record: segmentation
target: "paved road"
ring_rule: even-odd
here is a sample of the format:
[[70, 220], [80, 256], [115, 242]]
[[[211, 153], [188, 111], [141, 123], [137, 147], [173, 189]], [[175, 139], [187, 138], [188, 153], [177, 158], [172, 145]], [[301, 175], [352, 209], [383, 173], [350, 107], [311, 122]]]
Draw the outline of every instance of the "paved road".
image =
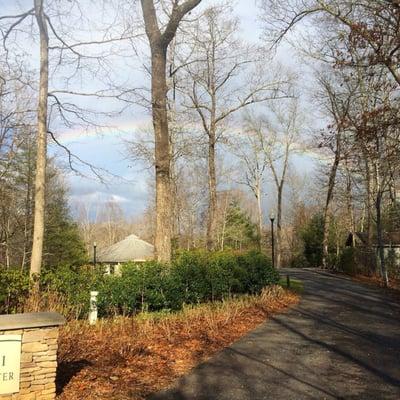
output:
[[308, 270], [300, 270], [289, 274], [304, 281], [305, 290], [300, 304], [286, 313], [275, 316], [233, 345], [198, 367], [189, 375], [179, 380], [174, 388], [151, 396], [151, 400], [248, 400], [271, 399], [275, 400], [306, 399], [400, 399], [400, 306], [378, 289], [356, 283], [346, 278]]

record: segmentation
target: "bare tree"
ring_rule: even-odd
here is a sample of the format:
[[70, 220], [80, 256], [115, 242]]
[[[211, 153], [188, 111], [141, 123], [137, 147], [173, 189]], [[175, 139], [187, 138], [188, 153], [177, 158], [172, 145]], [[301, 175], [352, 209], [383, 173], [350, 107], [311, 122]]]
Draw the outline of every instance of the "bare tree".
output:
[[282, 237], [283, 195], [288, 173], [290, 158], [294, 151], [301, 149], [301, 136], [302, 122], [298, 104], [298, 100], [294, 98], [286, 101], [277, 101], [271, 108], [271, 113], [250, 121], [250, 126], [253, 131], [257, 132], [257, 136], [260, 145], [264, 153], [266, 165], [271, 172], [273, 181], [275, 185], [277, 197], [276, 202], [277, 210], [276, 221], [277, 225], [276, 240], [276, 264], [277, 268], [281, 268], [282, 250]]
[[231, 145], [234, 153], [240, 159], [240, 165], [239, 170], [244, 174], [243, 178], [238, 178], [238, 183], [247, 186], [255, 197], [257, 208], [257, 221], [258, 233], [259, 249], [261, 249], [263, 229], [263, 210], [262, 206], [263, 194], [263, 187], [265, 171], [267, 167], [267, 158], [265, 149], [268, 145], [268, 138], [264, 137], [264, 132], [259, 125], [260, 121], [256, 121], [256, 117], [251, 114], [247, 114], [245, 118], [243, 132], [240, 132], [238, 136]]
[[155, 5], [153, 0], [141, 0], [144, 21], [151, 52], [152, 106], [152, 111], [155, 140], [155, 162], [156, 184], [156, 224], [155, 247], [158, 260], [163, 261], [171, 261], [171, 216], [172, 212], [170, 203], [171, 189], [170, 179], [171, 175], [170, 166], [171, 159], [170, 148], [170, 136], [168, 124], [167, 99], [166, 65], [167, 51], [169, 45], [175, 36], [179, 25], [184, 16], [197, 6], [202, 0], [187, 0], [180, 4], [174, 0], [172, 4], [172, 8], [165, 26], [161, 30], [160, 28]]
[[[343, 156], [344, 150], [344, 137], [346, 125], [346, 119], [348, 115], [350, 106], [353, 99], [353, 92], [349, 86], [342, 82], [338, 83], [335, 89], [333, 82], [321, 77], [319, 80], [323, 92], [323, 96], [326, 100], [326, 109], [329, 116], [333, 122], [329, 127], [328, 135], [322, 135], [322, 140], [319, 144], [319, 147], [328, 147], [333, 154], [333, 159], [329, 170], [326, 197], [323, 213], [323, 247], [322, 264], [323, 268], [328, 268], [328, 257], [329, 251], [328, 247], [330, 220], [330, 206], [332, 201], [338, 168]], [[344, 84], [345, 90], [339, 90]]]
[[285, 80], [278, 75], [266, 77], [261, 72], [256, 61], [261, 59], [262, 51], [239, 40], [237, 35], [238, 29], [238, 21], [232, 17], [230, 7], [223, 4], [208, 8], [203, 14], [204, 22], [200, 17], [198, 25], [191, 32], [190, 45], [194, 48], [192, 56], [184, 58], [186, 64], [182, 81], [187, 84], [180, 87], [189, 100], [187, 108], [197, 113], [199, 121], [206, 138], [209, 187], [209, 203], [207, 229], [207, 249], [213, 249], [215, 242], [215, 217], [217, 206], [217, 173], [216, 168], [217, 146], [224, 136], [228, 127], [229, 123], [237, 112], [250, 105], [285, 96], [284, 87]]
[[337, 27], [330, 32], [342, 42], [346, 41], [349, 46], [361, 46], [367, 49], [363, 58], [354, 59], [343, 53], [342, 63], [355, 67], [381, 66], [386, 69], [396, 83], [400, 86], [400, 48], [398, 39], [400, 18], [400, 6], [396, 0], [362, 0], [358, 1], [338, 0], [306, 0], [302, 1], [292, 0], [283, 2], [278, 0], [262, 0], [261, 5], [266, 29], [270, 38], [278, 42], [297, 25], [307, 18], [315, 16], [314, 21], [318, 21], [317, 26], [322, 20], [316, 17], [323, 15], [322, 21], [325, 26], [333, 21]]
[[[74, 78], [90, 70], [84, 67], [84, 61], [94, 61], [98, 66], [96, 73], [104, 69], [106, 55], [93, 53], [88, 48], [125, 39], [122, 35], [113, 39], [107, 32], [99, 42], [95, 40], [84, 42], [76, 41], [70, 30], [66, 29], [63, 22], [65, 5], [70, 13], [74, 8], [81, 12], [80, 5], [75, 1], [51, 3], [44, 0], [33, 0], [33, 8], [19, 14], [0, 16], [0, 32], [2, 33], [5, 61], [9, 66], [12, 54], [23, 48], [18, 40], [19, 35], [27, 35], [32, 40], [32, 31], [39, 31], [40, 60], [39, 79], [38, 84], [23, 80], [23, 76], [17, 80], [37, 92], [37, 106], [29, 111], [37, 116], [36, 129], [36, 158], [34, 198], [34, 223], [32, 249], [30, 264], [31, 268], [31, 276], [40, 274], [43, 254], [43, 244], [45, 228], [45, 210], [47, 143], [48, 136], [67, 153], [69, 167], [78, 174], [76, 163], [87, 166], [98, 178], [103, 179], [98, 169], [76, 156], [57, 139], [57, 133], [48, 127], [52, 120], [57, 129], [64, 124], [67, 128], [76, 127], [98, 126], [94, 121], [94, 115], [99, 115], [70, 101], [72, 96], [116, 97], [115, 91], [101, 91], [93, 93], [76, 92], [70, 88]], [[54, 75], [62, 70], [64, 74], [63, 79], [64, 88], [49, 90], [50, 75]], [[48, 54], [51, 50], [55, 60], [49, 69], [50, 58]], [[57, 84], [61, 85], [61, 80], [57, 80]]]
[[[354, 128], [358, 146], [363, 149], [364, 154], [368, 160], [368, 171], [371, 175], [372, 184], [367, 194], [372, 196], [375, 209], [376, 239], [381, 274], [386, 286], [389, 280], [384, 247], [385, 241], [385, 235], [383, 221], [383, 213], [384, 207], [390, 199], [390, 187], [393, 176], [393, 165], [398, 164], [400, 145], [400, 132], [398, 128], [399, 118], [398, 106], [392, 103], [393, 86], [387, 80], [387, 76], [377, 75], [367, 76], [369, 86], [362, 87], [364, 100], [360, 103], [353, 103], [352, 113], [349, 120]], [[369, 102], [364, 102], [366, 97]]]
[[95, 236], [95, 231], [96, 223], [98, 222], [99, 208], [98, 204], [93, 204], [87, 201], [79, 201], [74, 204], [78, 222], [78, 226], [82, 237], [86, 247], [87, 254], [91, 254], [90, 253], [92, 249], [93, 243], [97, 238]]
[[46, 174], [47, 146], [47, 107], [48, 95], [49, 69], [49, 41], [47, 21], [45, 17], [43, 0], [35, 0], [34, 3], [35, 16], [39, 30], [40, 38], [40, 80], [39, 85], [38, 108], [37, 139], [37, 144], [34, 205], [34, 224], [32, 250], [30, 269], [31, 276], [40, 274], [42, 262], [42, 258], [44, 234], [45, 196]]

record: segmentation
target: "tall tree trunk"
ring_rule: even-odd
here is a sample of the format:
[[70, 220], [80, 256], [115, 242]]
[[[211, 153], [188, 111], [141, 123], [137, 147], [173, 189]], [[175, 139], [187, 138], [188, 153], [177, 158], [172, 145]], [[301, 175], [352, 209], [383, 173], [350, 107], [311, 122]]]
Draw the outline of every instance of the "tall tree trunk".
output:
[[39, 275], [41, 271], [43, 250], [44, 234], [45, 202], [46, 172], [47, 144], [47, 112], [48, 90], [48, 38], [47, 25], [43, 8], [43, 0], [34, 0], [35, 15], [40, 34], [40, 75], [38, 107], [37, 142], [37, 154], [35, 182], [34, 213], [33, 241], [30, 268], [30, 276]]
[[215, 50], [213, 45], [210, 63], [210, 87], [209, 89], [211, 96], [210, 128], [208, 134], [208, 167], [209, 189], [209, 203], [207, 227], [207, 250], [213, 250], [215, 246], [215, 237], [216, 221], [215, 221], [217, 210], [217, 189], [216, 166], [216, 114], [217, 110], [215, 76]]
[[258, 215], [258, 236], [259, 234], [258, 243], [259, 249], [261, 252], [262, 247], [262, 243], [263, 225], [263, 213], [262, 209], [261, 188], [261, 183], [257, 181], [256, 192], [257, 207]]
[[220, 249], [223, 250], [224, 250], [225, 240], [226, 227], [227, 219], [227, 214], [229, 202], [229, 197], [226, 193], [224, 206], [223, 213], [223, 220], [221, 232], [221, 236]]
[[278, 187], [278, 191], [277, 212], [277, 216], [276, 221], [277, 225], [276, 238], [276, 246], [275, 244], [276, 252], [276, 268], [280, 269], [281, 265], [282, 253], [282, 200], [284, 180], [282, 179]]
[[277, 228], [275, 241], [274, 239], [274, 235], [273, 233], [274, 251], [275, 255], [274, 259], [276, 268], [281, 268], [282, 250], [281, 252], [282, 244], [282, 203], [283, 191], [286, 180], [286, 176], [288, 168], [289, 162], [290, 152], [290, 148], [291, 142], [287, 139], [285, 147], [285, 153], [283, 163], [283, 169], [280, 177], [278, 177], [277, 169], [274, 165], [273, 159], [268, 154], [268, 160], [269, 166], [272, 172], [276, 187], [277, 193], [277, 213], [276, 218]]
[[388, 274], [386, 266], [384, 247], [383, 231], [382, 224], [381, 210], [382, 202], [382, 192], [378, 192], [376, 199], [376, 212], [377, 234], [377, 238], [378, 252], [381, 274], [381, 276], [384, 281], [385, 287], [388, 287]]
[[328, 269], [327, 260], [329, 252], [329, 236], [330, 214], [329, 216], [330, 208], [330, 204], [333, 197], [333, 193], [334, 189], [337, 171], [339, 165], [341, 153], [341, 134], [339, 131], [336, 136], [336, 145], [334, 161], [331, 167], [328, 183], [328, 189], [325, 204], [323, 215], [323, 238], [322, 243], [323, 247], [322, 262], [322, 266], [324, 269]]
[[353, 200], [352, 185], [351, 176], [351, 172], [348, 166], [347, 159], [346, 160], [346, 199], [348, 214], [349, 212], [348, 219], [348, 231], [351, 233], [352, 237], [352, 247], [356, 246], [355, 245], [355, 230], [356, 232], [355, 224], [354, 209]]
[[10, 218], [8, 215], [7, 220], [5, 226], [5, 252], [6, 264], [6, 268], [9, 269], [10, 267], [10, 245], [9, 241], [10, 225]]
[[[393, 171], [393, 166], [389, 166], [390, 170], [389, 181], [388, 183], [389, 189], [388, 189], [390, 197], [391, 205], [394, 206], [396, 205], [397, 197], [397, 183], [396, 174], [394, 170]], [[395, 166], [395, 169], [397, 169], [397, 166]]]
[[364, 155], [365, 159], [365, 166], [366, 172], [365, 176], [366, 192], [366, 208], [367, 220], [366, 224], [367, 238], [367, 244], [368, 250], [371, 250], [373, 238], [372, 223], [372, 198], [371, 177], [370, 164], [366, 155]]
[[207, 250], [213, 250], [215, 243], [215, 222], [217, 207], [217, 188], [216, 169], [215, 160], [216, 156], [215, 152], [216, 152], [215, 146], [216, 146], [215, 130], [211, 129], [209, 134], [208, 155], [208, 173], [209, 177], [208, 181], [209, 191], [209, 205], [208, 209], [207, 232]]
[[171, 163], [170, 140], [168, 121], [166, 67], [168, 46], [174, 38], [179, 25], [183, 17], [199, 4], [202, 0], [188, 0], [179, 4], [175, 0], [167, 24], [162, 34], [160, 30], [153, 0], [141, 0], [146, 33], [149, 41], [151, 53], [151, 81], [152, 103], [152, 112], [155, 141], [155, 164], [156, 186], [156, 219], [155, 250], [158, 261], [169, 262], [171, 258], [171, 239], [172, 235], [171, 224], [172, 211], [171, 196], [171, 175], [170, 171]]
[[[382, 206], [383, 190], [381, 178], [380, 163], [378, 159], [375, 164], [375, 175], [376, 195], [375, 199], [376, 215], [377, 242], [380, 268], [382, 278], [386, 287], [388, 286], [388, 274], [386, 266], [385, 258], [384, 245], [383, 230], [382, 221]], [[377, 138], [378, 150], [380, 149], [379, 142], [379, 138]]]
[[172, 92], [171, 98], [167, 98], [168, 120], [170, 149], [170, 174], [171, 178], [170, 183], [170, 192], [171, 196], [170, 201], [172, 203], [171, 228], [172, 241], [178, 240], [177, 241], [178, 248], [180, 244], [179, 240], [181, 236], [181, 209], [179, 195], [179, 173], [177, 169], [176, 161], [174, 157], [177, 137], [176, 136], [178, 130], [177, 121], [176, 98], [177, 76], [174, 72], [176, 68], [175, 60], [176, 50], [176, 41], [174, 37], [171, 43], [167, 55], [168, 73], [167, 90]]
[[32, 220], [31, 221], [32, 213], [32, 183], [33, 177], [31, 153], [32, 147], [31, 140], [29, 136], [28, 141], [27, 166], [27, 182], [25, 204], [24, 232], [23, 256], [21, 263], [21, 271], [25, 268], [28, 258], [28, 251], [30, 243], [31, 232], [31, 228]]
[[166, 49], [154, 46], [152, 50], [152, 100], [153, 122], [155, 137], [155, 163], [156, 185], [156, 226], [155, 247], [158, 261], [168, 262], [171, 258], [171, 239], [172, 235], [171, 222], [172, 213], [171, 194], [171, 183], [170, 164], [171, 162], [167, 106], [166, 63]]

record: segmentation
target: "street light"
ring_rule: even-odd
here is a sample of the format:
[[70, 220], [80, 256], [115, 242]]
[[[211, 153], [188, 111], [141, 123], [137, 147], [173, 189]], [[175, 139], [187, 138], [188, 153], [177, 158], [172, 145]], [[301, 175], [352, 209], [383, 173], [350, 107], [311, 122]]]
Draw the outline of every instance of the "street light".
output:
[[93, 265], [96, 266], [96, 253], [97, 245], [95, 241], [93, 244]]
[[273, 211], [270, 213], [271, 229], [271, 238], [272, 256], [272, 267], [275, 268], [275, 246], [274, 229], [274, 225], [275, 215]]

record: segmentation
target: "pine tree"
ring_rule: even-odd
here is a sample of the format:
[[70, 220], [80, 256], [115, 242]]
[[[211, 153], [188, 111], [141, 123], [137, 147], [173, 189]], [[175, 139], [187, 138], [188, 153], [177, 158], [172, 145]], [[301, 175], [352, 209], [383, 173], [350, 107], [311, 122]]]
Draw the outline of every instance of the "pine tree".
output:
[[256, 225], [251, 220], [250, 216], [242, 209], [237, 201], [233, 200], [230, 204], [227, 212], [226, 221], [225, 244], [229, 247], [236, 249], [240, 249], [247, 247], [256, 246], [258, 239]]
[[[1, 175], [0, 184], [0, 244], [0, 265], [25, 268], [29, 267], [31, 253], [33, 229], [33, 198], [34, 194], [33, 185], [35, 174], [35, 155], [34, 136], [27, 130], [19, 133], [22, 138], [10, 164], [5, 172]], [[86, 254], [83, 241], [80, 236], [77, 226], [73, 221], [70, 215], [67, 198], [67, 188], [60, 171], [54, 159], [47, 159], [47, 180], [49, 184], [46, 190], [45, 229], [43, 265], [50, 266], [56, 266], [60, 264], [67, 264], [72, 265], [81, 264], [86, 261]]]
[[50, 160], [47, 179], [50, 184], [47, 189], [46, 197], [47, 203], [46, 207], [43, 264], [47, 266], [56, 266], [61, 264], [74, 265], [79, 265], [85, 263], [87, 259], [84, 243], [80, 235], [77, 224], [71, 218], [67, 200], [67, 192], [65, 184], [60, 173]]

